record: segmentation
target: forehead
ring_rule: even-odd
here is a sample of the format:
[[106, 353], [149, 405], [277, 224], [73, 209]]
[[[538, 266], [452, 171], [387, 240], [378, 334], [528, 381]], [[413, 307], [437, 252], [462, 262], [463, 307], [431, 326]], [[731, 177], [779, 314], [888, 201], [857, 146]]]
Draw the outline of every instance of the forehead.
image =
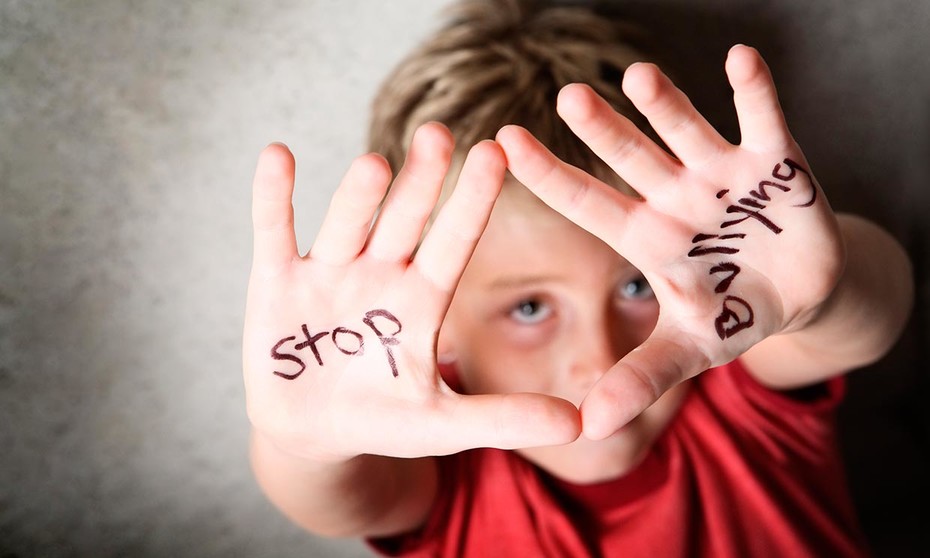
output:
[[508, 277], [543, 277], [558, 278], [580, 273], [598, 275], [626, 262], [603, 242], [550, 208], [519, 184], [508, 184], [497, 201], [486, 229], [466, 270], [466, 275], [481, 279], [485, 283], [506, 281]]

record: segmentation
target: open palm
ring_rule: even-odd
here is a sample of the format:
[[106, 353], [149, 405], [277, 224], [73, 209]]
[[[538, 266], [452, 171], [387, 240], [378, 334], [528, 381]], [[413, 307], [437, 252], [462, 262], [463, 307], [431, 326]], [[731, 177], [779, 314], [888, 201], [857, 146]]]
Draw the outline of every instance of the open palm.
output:
[[610, 245], [646, 275], [662, 307], [657, 325], [649, 339], [625, 357], [599, 380], [581, 405], [585, 435], [596, 439], [608, 436], [646, 408], [670, 387], [710, 367], [731, 361], [763, 338], [799, 327], [831, 292], [843, 269], [844, 251], [835, 217], [785, 122], [769, 71], [755, 49], [739, 46], [732, 48], [726, 65], [740, 123], [741, 145], [735, 146], [724, 140], [656, 66], [638, 63], [627, 70], [622, 87], [674, 154], [663, 150], [585, 85], [569, 85], [560, 94], [558, 112], [577, 135], [642, 197], [630, 197], [556, 158], [523, 129], [513, 126], [502, 129], [498, 136], [514, 175], [548, 204]]
[[472, 148], [454, 192], [413, 257], [450, 164], [452, 137], [441, 125], [429, 124], [417, 131], [405, 165], [385, 198], [392, 176], [385, 160], [376, 154], [357, 158], [334, 196], [321, 230], [307, 257], [299, 257], [293, 224], [294, 159], [284, 145], [270, 145], [260, 156], [253, 188], [254, 255], [244, 330], [244, 372], [249, 415], [254, 426], [288, 452], [313, 459], [345, 459], [364, 453], [408, 457], [446, 454], [477, 446], [509, 448], [565, 443], [579, 435], [579, 412], [567, 401], [536, 394], [461, 396], [447, 388], [436, 370], [435, 339], [455, 287], [483, 229], [504, 179], [505, 163], [501, 147], [488, 140]]

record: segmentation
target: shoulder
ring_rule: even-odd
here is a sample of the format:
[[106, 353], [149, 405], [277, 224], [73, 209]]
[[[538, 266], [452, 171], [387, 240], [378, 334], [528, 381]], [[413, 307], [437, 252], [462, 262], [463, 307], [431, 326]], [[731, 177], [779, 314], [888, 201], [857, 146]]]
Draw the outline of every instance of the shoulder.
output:
[[509, 452], [487, 448], [480, 448], [435, 458], [438, 474], [438, 486], [431, 510], [425, 522], [415, 529], [387, 537], [368, 538], [366, 543], [381, 556], [428, 556], [445, 555], [443, 549], [449, 541], [463, 537], [468, 523], [468, 518], [476, 507], [480, 505], [488, 486], [506, 486], [507, 470], [509, 466]]
[[778, 476], [783, 466], [795, 471], [804, 469], [816, 476], [828, 464], [835, 464], [839, 456], [838, 449], [837, 409], [843, 397], [844, 381], [841, 376], [810, 388], [810, 393], [785, 392], [771, 389], [761, 384], [748, 372], [739, 360], [726, 365], [710, 369], [694, 379], [689, 395], [669, 433], [671, 447], [680, 448], [689, 467], [715, 470], [724, 463], [727, 470], [741, 470], [754, 479], [762, 470]]
[[545, 489], [535, 468], [513, 451], [488, 448], [479, 448], [436, 459], [439, 469], [439, 488], [430, 516], [424, 525], [413, 531], [394, 536], [367, 540], [369, 546], [384, 556], [458, 556], [471, 555], [468, 550], [495, 548], [502, 543], [514, 548], [532, 548], [534, 544], [536, 504], [545, 499]]
[[747, 424], [775, 423], [787, 428], [810, 428], [812, 421], [832, 424], [836, 410], [845, 395], [845, 379], [840, 375], [802, 388], [786, 390], [774, 389], [763, 384], [756, 378], [740, 358], [727, 364], [709, 370], [695, 378], [690, 413], [701, 415], [700, 408], [696, 413], [692, 408], [705, 406], [712, 410], [715, 419]]

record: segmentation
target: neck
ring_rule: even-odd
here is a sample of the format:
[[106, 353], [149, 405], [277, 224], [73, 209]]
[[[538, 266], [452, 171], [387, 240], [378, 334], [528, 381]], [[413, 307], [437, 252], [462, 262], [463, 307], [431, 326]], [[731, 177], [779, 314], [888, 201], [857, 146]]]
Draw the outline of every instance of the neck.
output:
[[562, 480], [576, 484], [590, 484], [603, 482], [625, 476], [643, 462], [660, 436], [676, 415], [688, 391], [688, 383], [684, 382], [669, 391], [639, 416], [613, 435], [603, 440], [593, 441], [582, 437], [567, 445], [525, 449], [517, 450], [521, 455], [550, 474]]

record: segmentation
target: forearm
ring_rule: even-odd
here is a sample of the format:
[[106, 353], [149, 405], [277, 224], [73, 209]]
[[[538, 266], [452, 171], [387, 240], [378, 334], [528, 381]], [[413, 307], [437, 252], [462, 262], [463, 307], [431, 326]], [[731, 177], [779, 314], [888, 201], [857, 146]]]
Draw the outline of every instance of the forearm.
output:
[[436, 491], [437, 475], [433, 458], [403, 459], [364, 455], [342, 462], [316, 462], [291, 455], [279, 449], [272, 441], [253, 430], [251, 449], [252, 466], [257, 480], [265, 494], [284, 514], [301, 527], [320, 535], [333, 537], [352, 536], [374, 536], [394, 534], [415, 528], [424, 522], [431, 508]]
[[806, 385], [870, 363], [882, 357], [894, 344], [904, 328], [913, 302], [914, 288], [910, 261], [903, 249], [889, 234], [871, 222], [850, 215], [841, 215], [838, 220], [847, 248], [847, 259], [844, 271], [833, 292], [798, 330], [767, 338], [742, 356], [748, 367], [761, 381], [774, 387], [787, 388]]

